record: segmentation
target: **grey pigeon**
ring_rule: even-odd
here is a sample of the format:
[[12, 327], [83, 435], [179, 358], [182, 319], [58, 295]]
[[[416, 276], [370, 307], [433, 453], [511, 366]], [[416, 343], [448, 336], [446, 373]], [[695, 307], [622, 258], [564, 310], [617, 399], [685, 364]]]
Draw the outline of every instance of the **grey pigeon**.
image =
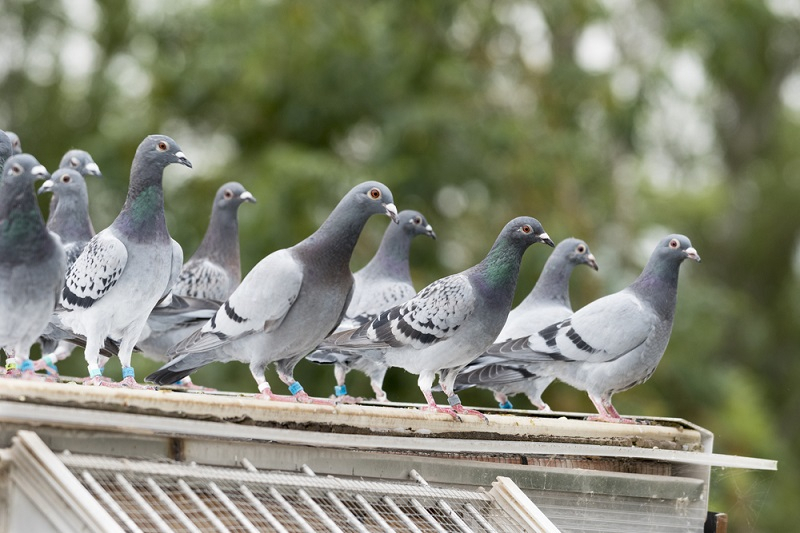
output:
[[22, 149], [20, 140], [18, 135], [10, 130], [5, 132], [9, 138], [11, 142], [12, 146], [12, 155], [18, 155], [22, 153]]
[[13, 150], [12, 141], [9, 137], [6, 132], [0, 130], [0, 169], [1, 171], [7, 159], [14, 155]]
[[506, 357], [508, 367], [515, 358], [519, 368], [537, 375], [554, 377], [578, 389], [586, 391], [600, 414], [590, 419], [602, 421], [632, 423], [630, 419], [622, 418], [611, 403], [612, 395], [644, 382], [653, 374], [667, 346], [671, 334], [676, 304], [679, 267], [686, 258], [699, 262], [700, 257], [686, 236], [674, 234], [664, 238], [659, 242], [640, 276], [625, 289], [592, 302], [565, 319], [543, 329], [536, 334], [493, 345], [487, 353]]
[[35, 180], [48, 178], [47, 170], [31, 155], [21, 154], [9, 158], [5, 163], [0, 181], [0, 345], [10, 349], [14, 356], [9, 355], [6, 361], [6, 368], [13, 374], [17, 374], [17, 364], [23, 373], [33, 373], [33, 364], [29, 359], [30, 348], [46, 327], [57, 302], [65, 271], [65, 254], [58, 238], [47, 230], [37, 202], [33, 186]]
[[[485, 351], [501, 331], [511, 307], [523, 254], [530, 245], [541, 242], [553, 246], [552, 242], [538, 221], [529, 217], [517, 217], [504, 227], [485, 259], [478, 264], [463, 272], [443, 278], [429, 285], [407, 302], [384, 311], [375, 318], [356, 329], [333, 334], [322, 344], [321, 349], [334, 350], [344, 348], [379, 361], [384, 365], [402, 368], [411, 373], [419, 375], [418, 384], [428, 404], [426, 409], [447, 413], [457, 418], [457, 412], [484, 416], [476, 411], [464, 408], [452, 388], [455, 378], [459, 371]], [[440, 376], [440, 384], [452, 408], [443, 408], [436, 405], [430, 390], [437, 372]]]
[[185, 296], [222, 301], [226, 300], [241, 281], [241, 273], [238, 228], [238, 207], [245, 202], [255, 203], [256, 199], [240, 183], [230, 182], [221, 186], [215, 196], [209, 224], [203, 240], [194, 255], [183, 265], [179, 278], [172, 290], [174, 294]]
[[64, 326], [73, 332], [86, 337], [85, 355], [92, 383], [100, 384], [99, 352], [107, 336], [119, 343], [119, 354], [123, 375], [122, 385], [137, 387], [134, 370], [130, 365], [131, 353], [151, 311], [160, 300], [167, 296], [178, 275], [183, 257], [181, 248], [170, 236], [166, 225], [162, 184], [164, 169], [173, 162], [192, 167], [175, 141], [164, 135], [152, 135], [145, 138], [138, 147], [132, 163], [128, 194], [122, 211], [110, 226], [93, 237], [67, 273], [58, 316]]
[[[354, 274], [355, 283], [352, 298], [337, 331], [355, 328], [375, 317], [382, 311], [405, 302], [416, 294], [411, 278], [409, 263], [411, 240], [421, 234], [436, 239], [435, 232], [422, 214], [413, 210], [404, 210], [398, 214], [399, 224], [389, 224], [376, 254], [366, 266]], [[338, 399], [345, 401], [356, 401], [347, 394], [345, 379], [348, 372], [354, 369], [369, 375], [372, 387], [379, 401], [386, 401], [386, 395], [382, 388], [383, 381], [387, 367], [374, 360], [362, 357], [356, 353], [316, 351], [307, 356], [307, 360], [320, 364], [334, 364], [337, 384], [334, 390]]]
[[[535, 286], [524, 300], [509, 313], [506, 323], [497, 338], [497, 342], [534, 334], [546, 327], [567, 318], [573, 313], [569, 293], [569, 280], [574, 268], [579, 265], [586, 265], [598, 271], [597, 261], [584, 241], [569, 237], [558, 244], [546, 262]], [[456, 392], [472, 386], [476, 386], [492, 390], [501, 408], [508, 409], [513, 407], [507, 396], [522, 393], [526, 394], [533, 405], [542, 410], [550, 410], [549, 406], [541, 400], [541, 394], [555, 378], [532, 375], [517, 368], [507, 368], [503, 366], [504, 358], [500, 356], [483, 355], [462, 370], [456, 379], [454, 388]]]
[[[73, 149], [65, 153], [59, 164], [59, 169], [70, 169], [78, 172], [83, 176], [95, 176], [102, 177], [99, 167], [94, 161], [90, 154], [82, 150]], [[57, 211], [57, 207], [59, 200], [59, 194], [53, 194], [49, 208], [49, 218]], [[88, 218], [88, 202], [87, 204], [87, 220]], [[92, 227], [92, 237], [95, 231]], [[91, 228], [91, 220], [89, 224]]]
[[[85, 246], [95, 234], [89, 215], [88, 206], [88, 195], [84, 178], [79, 172], [70, 168], [59, 168], [38, 190], [38, 194], [52, 193], [54, 198], [62, 198], [60, 203], [51, 202], [51, 210], [47, 223], [47, 228], [60, 237], [67, 257], [67, 270], [75, 262]], [[61, 334], [57, 327], [47, 329], [39, 340], [42, 345], [42, 357], [34, 363], [37, 370], [45, 369], [51, 374], [57, 376], [57, 362], [66, 358], [72, 353], [75, 345], [59, 338]]]
[[[397, 222], [397, 213], [389, 188], [377, 182], [365, 182], [349, 191], [317, 231], [293, 247], [273, 252], [259, 262], [225, 302], [215, 316], [200, 329], [174, 347], [169, 354], [173, 359], [166, 365], [149, 376], [146, 380], [161, 384], [173, 383], [210, 362], [236, 360], [247, 363], [263, 397], [279, 400], [312, 401], [292, 375], [295, 365], [318, 345], [339, 323], [353, 291], [353, 277], [349, 267], [351, 256], [362, 229], [371, 215], [385, 213]], [[275, 396], [264, 376], [266, 366], [275, 361], [280, 379], [288, 386], [293, 397]]]

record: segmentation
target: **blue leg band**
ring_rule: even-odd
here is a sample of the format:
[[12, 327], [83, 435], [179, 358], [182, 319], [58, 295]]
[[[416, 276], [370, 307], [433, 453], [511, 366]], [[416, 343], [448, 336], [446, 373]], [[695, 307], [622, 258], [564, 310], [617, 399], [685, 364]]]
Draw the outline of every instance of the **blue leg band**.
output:
[[123, 378], [135, 378], [135, 371], [133, 367], [123, 367], [122, 370], [122, 374]]
[[453, 394], [452, 396], [448, 397], [448, 402], [452, 408], [453, 407], [454, 407], [461, 404], [461, 400], [457, 394]]
[[289, 387], [289, 392], [293, 395], [295, 395], [304, 390], [302, 386], [299, 382], [293, 382]]
[[502, 409], [512, 409], [513, 407], [512, 403], [510, 401], [506, 400], [504, 403], [500, 403], [499, 406]]
[[339, 397], [347, 395], [347, 392], [346, 385], [342, 384], [344, 385], [334, 386], [334, 391], [336, 396]]
[[103, 369], [101, 368], [90, 368], [89, 370], [89, 374], [91, 378], [102, 376], [102, 373]]
[[20, 370], [24, 372], [29, 371], [34, 371], [34, 364], [31, 360], [27, 359], [24, 359], [20, 367]]
[[56, 364], [58, 361], [57, 357], [53, 354], [48, 354], [42, 358], [46, 365], [54, 369], [57, 369]]

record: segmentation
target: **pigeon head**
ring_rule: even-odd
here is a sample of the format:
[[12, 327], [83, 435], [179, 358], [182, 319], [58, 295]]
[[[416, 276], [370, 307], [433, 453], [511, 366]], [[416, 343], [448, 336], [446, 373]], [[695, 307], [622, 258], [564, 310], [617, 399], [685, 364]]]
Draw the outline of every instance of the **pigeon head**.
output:
[[432, 227], [427, 221], [425, 217], [420, 212], [412, 210], [404, 210], [398, 214], [399, 223], [404, 231], [410, 236], [423, 235], [436, 239], [436, 235]]
[[245, 202], [256, 203], [256, 198], [249, 192], [239, 182], [228, 182], [221, 186], [217, 191], [214, 204], [216, 208], [230, 210], [235, 212], [240, 205]]
[[506, 225], [498, 237], [498, 241], [505, 241], [523, 250], [529, 246], [536, 243], [544, 243], [554, 248], [555, 245], [543, 228], [540, 222], [536, 218], [522, 216], [515, 218]]
[[595, 256], [591, 253], [587, 244], [581, 240], [572, 238], [561, 241], [553, 253], [564, 253], [568, 261], [575, 266], [584, 264], [596, 271], [599, 269]]
[[21, 143], [18, 135], [10, 130], [5, 132], [9, 138], [11, 142], [12, 148], [12, 154], [17, 155], [22, 153]]
[[40, 195], [46, 193], [51, 192], [55, 195], [64, 198], [80, 195], [86, 196], [86, 190], [85, 181], [82, 175], [77, 171], [70, 168], [58, 168], [41, 186], [38, 191]]
[[176, 142], [168, 136], [160, 135], [150, 135], [143, 140], [137, 149], [134, 161], [138, 161], [142, 164], [156, 168], [162, 169], [171, 164], [176, 163], [192, 168], [191, 162], [187, 159]]
[[30, 186], [37, 180], [47, 179], [50, 176], [45, 167], [39, 163], [37, 159], [33, 156], [28, 154], [20, 154], [13, 156], [6, 161], [3, 170], [2, 182], [12, 185], [23, 184]]
[[66, 168], [74, 170], [85, 176], [91, 175], [95, 176], [102, 177], [99, 167], [94, 161], [90, 154], [82, 150], [69, 150], [62, 158], [59, 164], [59, 168]]
[[665, 237], [660, 240], [653, 253], [653, 258], [663, 263], [670, 264], [681, 264], [686, 258], [698, 262], [702, 261], [697, 251], [692, 247], [691, 242], [688, 237], [678, 234], [673, 234]]
[[351, 198], [357, 206], [361, 207], [365, 213], [372, 214], [385, 214], [391, 218], [395, 223], [399, 222], [397, 209], [393, 202], [393, 197], [391, 192], [387, 186], [375, 181], [369, 181], [360, 184], [355, 187], [348, 193], [347, 197]]

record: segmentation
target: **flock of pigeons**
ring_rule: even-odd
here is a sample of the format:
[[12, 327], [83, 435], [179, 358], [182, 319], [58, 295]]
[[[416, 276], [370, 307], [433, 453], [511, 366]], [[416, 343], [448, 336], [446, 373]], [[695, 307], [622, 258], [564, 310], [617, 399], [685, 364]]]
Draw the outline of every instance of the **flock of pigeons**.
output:
[[[588, 393], [599, 414], [593, 420], [633, 423], [617, 414], [611, 396], [649, 379], [668, 345], [674, 316], [679, 268], [684, 259], [701, 260], [686, 236], [668, 234], [657, 245], [640, 276], [626, 288], [572, 312], [568, 287], [571, 270], [580, 265], [599, 268], [585, 241], [566, 238], [552, 252], [534, 289], [520, 305], [511, 311], [522, 255], [535, 242], [555, 246], [537, 219], [521, 216], [507, 223], [482, 262], [462, 272], [437, 280], [417, 293], [412, 286], [408, 262], [411, 240], [418, 235], [437, 237], [422, 213], [396, 210], [390, 190], [379, 182], [362, 182], [347, 193], [316, 232], [294, 246], [270, 253], [241, 280], [237, 216], [239, 205], [256, 199], [237, 182], [223, 184], [215, 196], [209, 227], [197, 252], [184, 265], [182, 247], [170, 237], [166, 224], [162, 184], [163, 170], [172, 163], [192, 166], [175, 141], [164, 135], [150, 135], [140, 143], [132, 163], [128, 194], [121, 212], [110, 226], [95, 235], [89, 216], [85, 176], [101, 174], [88, 152], [69, 150], [52, 176], [32, 155], [22, 153], [17, 135], [0, 131], [0, 341], [7, 354], [5, 376], [41, 379], [40, 369], [57, 376], [56, 363], [68, 356], [76, 345], [84, 346], [90, 384], [139, 388], [130, 359], [134, 349], [165, 364], [145, 381], [193, 387], [188, 375], [211, 362], [236, 360], [248, 364], [263, 399], [331, 404], [332, 400], [310, 397], [293, 377], [294, 366], [302, 359], [335, 366], [335, 401], [357, 401], [346, 393], [345, 375], [353, 368], [368, 375], [378, 400], [387, 400], [381, 385], [388, 367], [399, 367], [416, 375], [428, 409], [453, 415], [483, 413], [463, 407], [456, 391], [475, 386], [492, 389], [501, 408], [512, 408], [508, 396], [524, 392], [538, 409], [549, 410], [540, 395], [555, 378]], [[350, 269], [351, 255], [369, 216], [383, 213], [392, 219], [374, 259], [354, 276]], [[272, 362], [292, 396], [274, 394], [263, 374]], [[121, 360], [123, 380], [116, 384], [101, 375], [106, 360], [114, 355]], [[46, 225], [33, 190], [36, 180], [45, 180], [38, 193], [53, 193]], [[444, 391], [450, 406], [437, 406], [431, 391]], [[30, 348], [39, 341], [43, 355], [37, 362], [29, 359]]]

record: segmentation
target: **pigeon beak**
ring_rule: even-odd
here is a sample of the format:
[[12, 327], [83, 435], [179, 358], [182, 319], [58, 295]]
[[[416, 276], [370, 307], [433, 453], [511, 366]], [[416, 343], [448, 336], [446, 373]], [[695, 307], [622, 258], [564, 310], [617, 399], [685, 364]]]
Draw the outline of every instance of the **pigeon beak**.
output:
[[593, 254], [589, 254], [586, 258], [587, 263], [593, 270], [598, 271], [599, 271], [599, 267]]
[[436, 235], [431, 225], [429, 224], [425, 227], [426, 235], [428, 236], [435, 240], [437, 239]]
[[551, 247], [555, 247], [554, 243], [546, 232], [543, 232], [538, 236], [541, 242], [550, 246]]
[[84, 175], [92, 175], [102, 177], [99, 167], [96, 163], [92, 162], [84, 166]]
[[47, 171], [43, 165], [37, 165], [31, 169], [31, 174], [35, 176], [38, 179], [46, 179], [50, 177], [50, 175]]
[[693, 260], [697, 262], [701, 262], [701, 258], [695, 249], [696, 248], [690, 247], [684, 251], [686, 257]]
[[243, 201], [252, 203], [256, 203], [257, 201], [255, 197], [249, 192], [247, 191], [243, 191], [245, 192], [241, 193], [239, 198]]
[[41, 194], [49, 192], [52, 192], [54, 184], [54, 183], [51, 179], [47, 179], [38, 190], [36, 194]]
[[178, 153], [177, 151], [175, 155], [177, 158], [179, 163], [186, 166], [190, 168], [192, 168], [192, 164], [180, 150]]
[[395, 224], [399, 223], [398, 211], [396, 207], [392, 202], [388, 204], [384, 204], [385, 212], [391, 219]]

